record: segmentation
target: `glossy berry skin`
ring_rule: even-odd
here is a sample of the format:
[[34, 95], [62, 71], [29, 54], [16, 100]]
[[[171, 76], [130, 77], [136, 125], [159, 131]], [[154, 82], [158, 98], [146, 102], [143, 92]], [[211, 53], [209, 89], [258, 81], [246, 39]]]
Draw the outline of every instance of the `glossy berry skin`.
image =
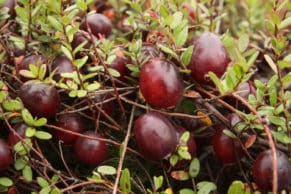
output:
[[176, 68], [173, 64], [166, 60], [161, 58], [153, 58], [142, 66], [140, 73], [139, 80], [140, 90], [142, 94], [146, 101], [153, 106], [161, 108], [170, 108], [175, 107], [182, 96], [183, 92], [183, 83], [181, 78]]
[[123, 82], [124, 80], [125, 82], [125, 77], [127, 70], [127, 69], [126, 65], [129, 64], [129, 60], [124, 57], [116, 57], [116, 58], [108, 67], [113, 69], [119, 72], [120, 76], [116, 78], [119, 80]]
[[208, 83], [207, 75], [210, 71], [214, 73], [220, 78], [225, 72], [230, 61], [229, 56], [223, 44], [217, 35], [213, 33], [209, 32], [204, 32], [199, 38], [195, 40], [194, 44], [194, 48], [189, 66], [192, 75], [195, 80], [202, 83]]
[[52, 71], [56, 69], [55, 73], [53, 77], [53, 78], [55, 81], [59, 81], [61, 78], [61, 73], [70, 73], [74, 71], [74, 67], [72, 63], [66, 56], [62, 55], [57, 57], [56, 57], [53, 63], [52, 64]]
[[90, 42], [85, 36], [82, 32], [79, 31], [75, 33], [73, 39], [72, 43], [72, 47], [75, 49], [76, 48], [81, 44], [86, 41], [88, 42], [84, 45], [83, 49], [84, 48], [88, 49], [90, 46]]
[[13, 156], [11, 150], [9, 146], [6, 142], [5, 140], [1, 139], [0, 140], [0, 171], [8, 169], [10, 164], [13, 162]]
[[136, 140], [137, 145], [143, 156], [147, 159], [154, 161], [159, 161], [168, 157], [174, 150], [177, 143], [177, 139], [176, 132], [173, 126], [169, 120], [164, 116], [154, 112], [151, 112], [146, 114], [142, 115], [135, 121], [134, 132]]
[[254, 87], [248, 82], [246, 82], [242, 84], [237, 88], [237, 94], [243, 98], [246, 99], [248, 99], [248, 96], [253, 93], [255, 93], [252, 91], [255, 91]]
[[[87, 23], [85, 19], [81, 22], [80, 27], [80, 29], [85, 31], [90, 32], [89, 29], [90, 28], [93, 35], [94, 35], [97, 37], [99, 37], [99, 35], [103, 35], [107, 38], [110, 34], [112, 29], [112, 25], [110, 20], [105, 16], [102, 14], [97, 13], [87, 16]], [[87, 25], [88, 22], [88, 27]]]
[[[267, 150], [266, 150], [259, 154], [253, 164], [253, 168], [252, 169], [254, 182], [255, 182], [260, 190], [267, 191], [271, 191], [272, 189], [273, 170], [272, 165], [272, 153], [271, 149]], [[277, 159], [278, 179], [278, 190], [287, 189], [288, 187], [291, 183], [290, 179], [291, 175], [291, 164], [288, 160], [288, 157], [282, 152], [278, 150], [276, 150]]]
[[216, 129], [216, 131], [213, 137], [212, 142], [214, 151], [217, 158], [225, 164], [229, 164], [236, 163], [238, 158], [239, 161], [241, 159], [243, 155], [243, 151], [238, 141], [234, 139], [223, 133], [223, 130], [226, 129], [222, 126], [217, 126]]
[[23, 84], [20, 89], [18, 94], [22, 101], [25, 107], [29, 110], [32, 115], [41, 118], [39, 117], [44, 117], [48, 119], [53, 118], [59, 109], [60, 107], [60, 97], [57, 90], [52, 86], [47, 84], [42, 83], [30, 84], [32, 83], [28, 84]]
[[[67, 113], [69, 114], [64, 114], [60, 115], [57, 119], [56, 126], [62, 128], [67, 131], [75, 132], [80, 133], [84, 131], [85, 129], [85, 124], [81, 117], [77, 114], [71, 114]], [[58, 130], [56, 130], [54, 134], [55, 139], [60, 140], [58, 141], [63, 141], [63, 143], [68, 145], [73, 144], [76, 140], [78, 136], [73, 134], [68, 133]]]
[[[103, 141], [85, 138], [83, 137], [78, 137], [74, 145], [74, 150], [76, 158], [82, 163], [86, 165], [93, 166], [98, 166], [98, 165], [106, 160], [108, 153], [108, 145]], [[83, 134], [85, 135], [97, 138], [102, 138], [102, 136], [94, 133], [93, 131], [88, 131]]]
[[45, 58], [41, 55], [29, 55], [31, 56], [26, 56], [21, 62], [21, 63], [16, 66], [16, 70], [18, 75], [21, 79], [22, 81], [26, 81], [29, 79], [27, 78], [22, 77], [19, 73], [20, 73], [20, 70], [29, 70], [29, 64], [32, 64], [40, 66], [41, 65], [45, 63]]
[[[25, 137], [26, 129], [29, 127], [24, 123], [17, 123], [12, 126], [15, 130], [15, 131], [20, 137], [25, 138], [26, 136]], [[11, 131], [8, 136], [8, 142], [10, 146], [14, 146], [16, 144], [20, 141], [22, 140], [12, 131]]]

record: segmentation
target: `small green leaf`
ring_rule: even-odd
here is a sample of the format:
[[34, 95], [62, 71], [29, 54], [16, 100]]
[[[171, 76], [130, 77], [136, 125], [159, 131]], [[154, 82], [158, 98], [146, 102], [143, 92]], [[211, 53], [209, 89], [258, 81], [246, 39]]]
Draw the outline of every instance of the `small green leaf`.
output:
[[212, 190], [213, 191], [214, 191], [218, 188], [216, 186], [213, 182], [201, 181], [203, 182], [199, 182], [197, 185], [198, 190], [197, 194], [210, 194]]
[[183, 18], [183, 13], [181, 12], [177, 12], [173, 14], [173, 20], [170, 25], [171, 28], [173, 29], [177, 27], [181, 22]]
[[49, 22], [51, 25], [52, 26], [58, 31], [63, 32], [63, 27], [61, 23], [60, 23], [58, 19], [57, 19], [51, 15], [48, 15], [48, 18], [47, 18]]
[[6, 177], [0, 177], [0, 185], [4, 186], [5, 187], [9, 187], [13, 185], [13, 181], [10, 179]]
[[120, 179], [120, 187], [123, 193], [128, 194], [131, 192], [131, 186], [130, 177], [131, 179], [130, 175], [130, 171], [126, 168], [123, 170], [122, 171]]
[[67, 58], [72, 61], [73, 59], [73, 58], [69, 49], [66, 47], [62, 45], [61, 48], [62, 51]]
[[195, 192], [191, 189], [186, 188], [179, 190], [179, 194], [195, 194]]
[[264, 57], [267, 62], [271, 68], [274, 72], [275, 73], [277, 74], [277, 70], [276, 65], [272, 59], [269, 55], [265, 54]]
[[178, 55], [172, 50], [169, 48], [161, 44], [158, 44], [158, 48], [159, 48], [164, 52], [168, 54], [176, 59], [179, 59]]
[[38, 127], [44, 126], [47, 122], [47, 119], [43, 117], [42, 118], [35, 120], [33, 126]]
[[85, 1], [81, 0], [77, 0], [76, 4], [78, 8], [82, 11], [86, 11], [87, 9], [87, 5]]
[[21, 113], [22, 114], [22, 118], [27, 125], [32, 126], [33, 126], [34, 122], [34, 120], [32, 116], [27, 109], [23, 109]]
[[179, 159], [178, 155], [175, 154], [171, 155], [170, 160], [170, 162], [171, 166], [175, 166], [177, 163]]
[[57, 188], [55, 188], [51, 190], [50, 194], [61, 194], [61, 191]]
[[47, 187], [42, 188], [40, 192], [38, 193], [41, 194], [49, 194], [51, 190], [50, 186], [45, 186]]
[[283, 77], [282, 78], [282, 82], [285, 83], [291, 83], [291, 73], [289, 72], [288, 74]]
[[198, 173], [199, 175], [200, 169], [200, 160], [199, 162], [198, 158], [194, 158], [191, 162], [189, 168], [189, 173], [190, 177], [194, 178], [197, 177]]
[[22, 109], [22, 103], [20, 101], [16, 100], [7, 100], [3, 102], [2, 105], [5, 110], [10, 111], [17, 111]]
[[104, 166], [99, 166], [97, 169], [97, 170], [100, 174], [107, 175], [115, 175], [116, 173], [116, 168], [112, 167], [114, 166], [102, 165]]
[[22, 20], [26, 23], [28, 23], [29, 17], [28, 11], [24, 8], [19, 6], [17, 6], [16, 5], [15, 10], [17, 14], [17, 17], [18, 15], [20, 19], [21, 17], [21, 21]]
[[188, 66], [191, 60], [194, 46], [192, 46], [194, 45], [190, 46], [182, 53], [181, 58], [182, 63], [186, 66]]
[[43, 188], [49, 186], [49, 185], [48, 181], [41, 177], [37, 177], [37, 182], [39, 185], [40, 186]]
[[14, 163], [14, 168], [17, 170], [21, 170], [27, 165], [27, 161], [26, 161], [25, 157], [21, 157], [17, 159]]
[[234, 139], [236, 138], [236, 135], [231, 131], [227, 129], [224, 129], [223, 132], [224, 134]]
[[116, 70], [112, 68], [108, 68], [108, 70], [111, 76], [116, 77], [120, 77], [120, 73]]
[[77, 92], [77, 96], [80, 98], [85, 97], [87, 95], [87, 91], [85, 90], [78, 90]]
[[249, 43], [249, 36], [247, 34], [243, 34], [239, 37], [238, 44], [239, 50], [240, 52], [244, 52], [247, 48]]
[[189, 173], [185, 171], [181, 170], [177, 171], [172, 171], [171, 173], [171, 177], [177, 180], [184, 181], [189, 179], [190, 177], [189, 178]]
[[22, 170], [22, 174], [25, 180], [29, 182], [31, 182], [33, 178], [33, 175], [32, 170], [30, 166], [26, 165]]
[[43, 131], [37, 131], [34, 136], [38, 138], [39, 139], [44, 140], [48, 140], [52, 138], [52, 135], [50, 133]]
[[163, 183], [163, 176], [159, 176], [159, 177], [154, 176], [153, 179], [155, 187], [155, 190], [157, 190], [162, 187]]
[[228, 190], [227, 194], [250, 194], [250, 191], [246, 191], [245, 188], [246, 188], [244, 184], [242, 183], [244, 182], [238, 181], [233, 181]]
[[285, 118], [281, 117], [273, 116], [269, 116], [268, 118], [270, 122], [276, 125], [280, 126], [284, 126], [286, 123]]
[[225, 94], [224, 86], [222, 85], [221, 81], [217, 76], [217, 75], [212, 72], [208, 72], [208, 76], [209, 75], [211, 79], [214, 83], [218, 89], [219, 91], [222, 95]]
[[177, 46], [178, 47], [182, 47], [185, 43], [187, 41], [188, 35], [188, 28], [186, 25], [183, 29], [182, 27], [182, 30], [177, 32], [175, 31], [173, 35], [174, 35], [174, 39]]
[[81, 58], [82, 59], [77, 59], [74, 61], [74, 65], [79, 69], [83, 67], [86, 63], [88, 59], [88, 56], [87, 55]]
[[95, 91], [99, 89], [101, 85], [99, 85], [101, 84], [95, 81], [94, 83], [90, 84], [87, 86], [86, 87], [87, 90], [90, 91]]
[[191, 159], [191, 155], [188, 150], [188, 146], [187, 145], [185, 146], [179, 146], [177, 152], [180, 157], [184, 159], [189, 160]]
[[28, 70], [20, 70], [19, 73], [20, 75], [26, 78], [35, 78], [38, 76], [34, 74], [32, 74], [34, 73]]
[[36, 131], [36, 129], [31, 127], [27, 127], [26, 131], [25, 132], [25, 136], [28, 137], [33, 137], [35, 135]]

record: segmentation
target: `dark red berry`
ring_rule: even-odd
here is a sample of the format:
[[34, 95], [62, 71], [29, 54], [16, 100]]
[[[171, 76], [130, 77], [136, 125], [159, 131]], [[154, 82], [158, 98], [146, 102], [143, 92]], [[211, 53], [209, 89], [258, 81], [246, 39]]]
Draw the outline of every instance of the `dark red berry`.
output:
[[[267, 191], [271, 191], [272, 189], [273, 170], [272, 163], [272, 152], [270, 149], [264, 151], [258, 155], [254, 163], [253, 164], [252, 173], [253, 171], [253, 178], [260, 190]], [[288, 162], [288, 157], [282, 152], [276, 149], [277, 161], [278, 183], [278, 190], [287, 189], [288, 187], [291, 183], [290, 179], [291, 175], [291, 165], [289, 161]]]
[[[103, 141], [81, 137], [78, 137], [74, 145], [74, 151], [77, 159], [81, 162], [86, 165], [93, 166], [98, 166], [98, 165], [106, 160], [108, 153], [108, 145]], [[94, 133], [93, 131], [88, 131], [83, 134], [89, 136], [96, 138], [102, 138], [102, 136]]]
[[209, 78], [208, 80], [207, 76], [210, 71], [214, 73], [220, 78], [225, 72], [230, 61], [229, 56], [223, 44], [217, 35], [213, 33], [209, 32], [204, 32], [199, 38], [195, 40], [194, 44], [194, 48], [191, 60], [189, 67], [191, 71], [193, 78], [197, 81], [203, 83], [208, 83]]
[[[85, 124], [83, 120], [80, 115], [76, 114], [72, 114], [68, 113], [69, 114], [61, 114], [57, 119], [57, 121], [56, 126], [62, 128], [67, 131], [70, 132], [75, 132], [80, 133], [84, 131], [85, 129]], [[57, 140], [62, 141], [66, 144], [73, 144], [76, 140], [78, 136], [73, 134], [64, 132], [65, 131], [56, 130], [54, 134], [54, 136]]]
[[11, 126], [16, 130], [14, 131], [18, 134], [16, 134], [12, 131], [9, 133], [8, 138], [8, 142], [10, 146], [14, 146], [16, 144], [20, 141], [22, 140], [17, 136], [23, 137], [21, 138], [25, 138], [26, 137], [25, 132], [26, 134], [26, 129], [29, 127], [24, 123], [18, 123]]
[[230, 122], [231, 126], [233, 127], [239, 123], [243, 121], [242, 120], [237, 114], [233, 113], [226, 115], [226, 117]]
[[76, 48], [81, 44], [86, 41], [88, 42], [84, 45], [83, 49], [84, 48], [88, 49], [90, 46], [90, 39], [89, 39], [84, 35], [83, 34], [84, 32], [79, 31], [75, 33], [73, 38], [72, 45], [73, 48]]
[[248, 96], [253, 93], [254, 93], [254, 89], [255, 90], [253, 86], [248, 82], [244, 82], [246, 83], [241, 84], [237, 89], [236, 93], [240, 96], [245, 99], [248, 99]]
[[126, 65], [129, 64], [129, 59], [128, 59], [125, 57], [116, 57], [116, 58], [108, 67], [113, 69], [119, 72], [120, 76], [116, 78], [119, 80], [123, 82], [125, 80], [125, 76], [127, 71], [127, 69]]
[[103, 35], [107, 38], [110, 34], [112, 29], [112, 25], [110, 20], [105, 16], [102, 14], [94, 13], [96, 14], [94, 14], [87, 16], [87, 20], [84, 19], [81, 23], [79, 28], [85, 31], [90, 32], [89, 29], [91, 30], [91, 33], [97, 37], [99, 37], [99, 35]]
[[24, 105], [30, 112], [33, 116], [42, 117], [49, 118], [47, 119], [54, 117], [60, 107], [60, 97], [57, 90], [52, 86], [47, 84], [41, 83], [34, 83], [36, 84], [29, 83], [31, 84], [26, 84], [22, 85], [19, 92], [19, 96], [21, 99]]
[[212, 141], [213, 147], [216, 157], [220, 160], [225, 164], [229, 164], [236, 163], [236, 161], [241, 159], [243, 155], [243, 151], [238, 141], [238, 140], [235, 139], [230, 137], [223, 132], [224, 128], [225, 129], [221, 124], [220, 126], [216, 126], [216, 131], [213, 137]]
[[164, 59], [160, 58], [153, 58], [142, 66], [140, 73], [139, 80], [140, 90], [143, 96], [148, 103], [156, 107], [165, 108], [170, 108], [175, 107], [182, 96], [183, 92], [183, 83], [178, 71], [174, 65], [168, 61]]
[[13, 161], [13, 156], [11, 150], [9, 146], [6, 142], [5, 140], [1, 139], [0, 140], [0, 171], [3, 170], [5, 170], [9, 168], [9, 166]]
[[[105, 113], [109, 115], [112, 114], [114, 107], [114, 102], [112, 100], [107, 102], [103, 102], [105, 101], [109, 99], [110, 99], [111, 96], [107, 94], [97, 94], [93, 96], [92, 99], [93, 102], [96, 103], [96, 106], [99, 106]], [[96, 108], [94, 109], [98, 111], [98, 108], [94, 107]]]
[[151, 112], [141, 116], [135, 121], [134, 132], [136, 140], [137, 145], [144, 157], [150, 160], [155, 161], [159, 161], [163, 159], [168, 157], [174, 150], [177, 143], [177, 139], [176, 132], [173, 126], [169, 120], [165, 117], [159, 114], [160, 113]]
[[54, 80], [59, 81], [61, 78], [61, 74], [64, 73], [70, 73], [74, 71], [74, 67], [72, 62], [66, 56], [62, 55], [57, 57], [56, 57], [52, 65], [52, 71], [55, 70], [56, 70], [53, 78]]
[[21, 79], [22, 81], [26, 81], [29, 79], [27, 78], [26, 78], [20, 75], [20, 70], [29, 70], [29, 65], [32, 64], [39, 66], [45, 63], [45, 58], [41, 55], [32, 55], [25, 57], [21, 62], [21, 63], [16, 65], [16, 68], [17, 74]]

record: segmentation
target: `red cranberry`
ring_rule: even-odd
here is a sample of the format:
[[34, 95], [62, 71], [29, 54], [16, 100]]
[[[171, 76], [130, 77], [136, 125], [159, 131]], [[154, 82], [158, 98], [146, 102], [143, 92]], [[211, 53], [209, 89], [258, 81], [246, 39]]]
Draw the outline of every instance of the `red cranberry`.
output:
[[41, 83], [34, 83], [36, 84], [29, 83], [31, 84], [26, 84], [22, 85], [19, 92], [19, 96], [21, 99], [24, 105], [30, 112], [33, 116], [42, 117], [49, 118], [47, 119], [54, 117], [60, 107], [60, 97], [57, 90], [54, 87], [47, 84]]
[[[98, 165], [106, 160], [108, 153], [108, 145], [103, 141], [85, 138], [83, 137], [78, 137], [74, 145], [75, 154], [77, 159], [81, 162], [86, 165], [93, 166], [98, 166]], [[83, 134], [85, 135], [97, 138], [102, 138], [102, 136], [94, 133], [93, 131], [88, 131]]]
[[20, 70], [29, 70], [29, 65], [32, 64], [40, 66], [41, 65], [45, 63], [45, 58], [41, 55], [32, 55], [25, 57], [22, 61], [22, 62], [16, 66], [16, 70], [18, 75], [21, 79], [22, 81], [26, 81], [29, 79], [24, 77], [19, 74]]
[[177, 138], [175, 130], [173, 126], [169, 120], [165, 117], [159, 114], [154, 112], [150, 112], [141, 116], [135, 121], [134, 132], [136, 140], [137, 145], [144, 156], [146, 158], [153, 161], [159, 161], [169, 156], [174, 150], [177, 143]]
[[74, 71], [74, 67], [71, 61], [66, 56], [62, 55], [57, 57], [56, 57], [52, 65], [52, 70], [56, 70], [55, 74], [53, 78], [54, 80], [59, 81], [61, 78], [61, 74], [64, 73], [70, 73]]
[[126, 65], [129, 64], [129, 59], [128, 59], [124, 57], [116, 57], [116, 59], [108, 66], [111, 68], [119, 72], [120, 76], [116, 78], [119, 80], [123, 82], [125, 80], [125, 76], [127, 71], [127, 69]]
[[[67, 113], [69, 114], [63, 114], [58, 117], [57, 121], [56, 126], [62, 128], [67, 131], [75, 132], [80, 133], [85, 130], [85, 124], [81, 117], [77, 114], [71, 114]], [[56, 130], [54, 134], [54, 137], [58, 140], [62, 141], [66, 144], [73, 144], [76, 140], [78, 136], [58, 130]]]
[[[24, 138], [26, 137], [25, 132], [26, 134], [26, 129], [29, 127], [24, 123], [18, 123], [12, 126], [15, 130], [15, 131], [20, 137]], [[15, 133], [11, 131], [8, 136], [8, 142], [10, 146], [14, 146], [16, 144], [20, 141], [22, 140], [15, 134]]]
[[194, 43], [194, 48], [191, 60], [189, 67], [191, 71], [193, 78], [197, 81], [203, 83], [208, 83], [208, 79], [206, 77], [210, 71], [214, 73], [220, 78], [225, 72], [230, 61], [229, 56], [224, 46], [218, 36], [213, 33], [209, 32], [204, 32]]
[[[96, 14], [94, 14], [87, 16], [87, 21], [84, 19], [81, 23], [79, 28], [85, 31], [90, 32], [89, 29], [90, 27], [91, 33], [97, 37], [99, 37], [99, 34], [104, 36], [107, 37], [110, 35], [112, 29], [112, 25], [110, 20], [105, 16], [102, 14], [94, 13]], [[88, 26], [87, 24], [88, 22]]]
[[178, 102], [182, 96], [183, 92], [183, 83], [181, 78], [175, 66], [171, 63], [164, 59], [159, 58], [152, 59], [142, 66], [140, 73], [139, 80], [140, 90], [143, 96], [148, 103], [154, 106], [162, 108], [171, 108], [177, 105]]
[[10, 148], [8, 144], [2, 139], [0, 139], [0, 159], [1, 157], [0, 162], [0, 171], [8, 169], [10, 164], [12, 164], [13, 160], [13, 156]]
[[[259, 188], [260, 189], [264, 191], [271, 191], [272, 189], [273, 170], [272, 165], [272, 152], [270, 149], [264, 151], [258, 155], [253, 165], [252, 171], [253, 173], [253, 178], [255, 182]], [[288, 162], [288, 157], [282, 152], [278, 150], [276, 150], [277, 160], [278, 182], [278, 190], [287, 189], [288, 187], [291, 183], [290, 179], [291, 175], [291, 165], [289, 161]]]
[[79, 31], [75, 33], [73, 39], [72, 43], [72, 47], [75, 49], [76, 48], [81, 44], [86, 41], [88, 42], [84, 45], [83, 49], [84, 48], [88, 49], [90, 46], [90, 42], [82, 32]]
[[239, 143], [236, 139], [234, 139], [223, 133], [224, 127], [221, 125], [216, 127], [216, 131], [213, 137], [212, 141], [213, 147], [215, 154], [219, 160], [226, 164], [231, 164], [236, 162], [237, 160], [241, 159], [243, 155], [243, 151]]

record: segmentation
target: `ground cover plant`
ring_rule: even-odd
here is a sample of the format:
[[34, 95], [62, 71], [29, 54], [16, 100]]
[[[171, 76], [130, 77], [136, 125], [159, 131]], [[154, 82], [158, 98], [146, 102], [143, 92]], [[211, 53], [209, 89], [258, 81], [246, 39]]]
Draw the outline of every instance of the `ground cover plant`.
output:
[[195, 194], [226, 193], [230, 194], [271, 193], [291, 193], [291, 72], [291, 31], [291, 3], [287, 0], [70, 0], [0, 0], [0, 179], [0, 193], [35, 193], [48, 194], [71, 193], [106, 193]]

